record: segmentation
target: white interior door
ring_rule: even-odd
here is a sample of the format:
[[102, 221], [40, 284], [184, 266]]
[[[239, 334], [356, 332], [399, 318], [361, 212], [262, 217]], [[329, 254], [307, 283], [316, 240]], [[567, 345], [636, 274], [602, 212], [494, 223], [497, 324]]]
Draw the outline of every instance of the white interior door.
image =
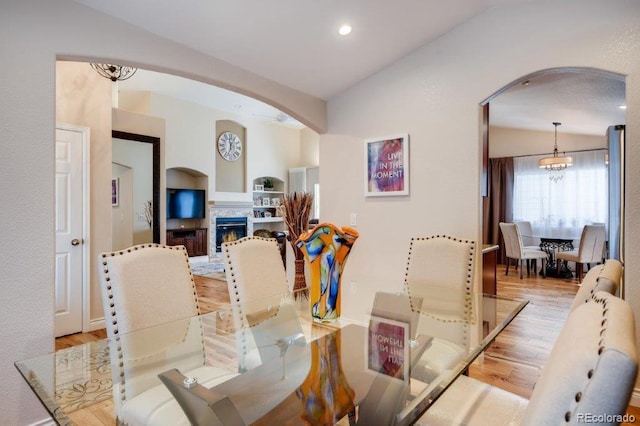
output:
[[57, 127], [55, 153], [56, 162], [55, 179], [55, 217], [56, 239], [55, 274], [55, 337], [83, 331], [83, 291], [85, 275], [83, 270], [84, 264], [84, 211], [84, 143], [87, 130]]

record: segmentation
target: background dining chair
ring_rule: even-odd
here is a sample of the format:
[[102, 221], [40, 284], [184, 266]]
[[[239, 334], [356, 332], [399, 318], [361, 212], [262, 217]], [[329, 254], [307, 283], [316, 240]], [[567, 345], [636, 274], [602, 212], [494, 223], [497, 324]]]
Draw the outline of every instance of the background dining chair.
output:
[[411, 237], [404, 283], [404, 289], [409, 298], [412, 310], [420, 313], [416, 333], [434, 336], [430, 346], [413, 368], [412, 377], [427, 383], [443, 371], [456, 364], [467, 351], [469, 333], [459, 323], [469, 323], [473, 314], [473, 304], [472, 300], [474, 258], [476, 249], [474, 241], [442, 235], [427, 237]]
[[[530, 221], [514, 221], [518, 228], [522, 241], [525, 250], [540, 250], [540, 238], [533, 237], [533, 229], [532, 225]], [[536, 259], [527, 259], [527, 270], [529, 274], [531, 266], [532, 261], [534, 268], [537, 266]]]
[[[204, 365], [205, 353], [202, 325], [199, 321], [177, 321], [199, 316], [200, 312], [195, 286], [188, 261], [188, 255], [184, 246], [166, 246], [158, 244], [145, 244], [131, 247], [122, 251], [101, 254], [99, 269], [106, 328], [111, 350], [114, 402], [118, 422], [129, 425], [164, 424], [188, 424], [186, 417], [171, 395], [157, 378], [158, 368], [165, 369], [168, 361], [188, 374], [192, 372], [201, 378], [201, 383], [216, 383], [231, 377], [228, 371]], [[129, 333], [142, 331], [154, 337], [146, 336], [153, 344], [140, 346], [139, 341], [129, 342]], [[164, 324], [161, 330], [152, 328]]]
[[634, 387], [637, 370], [637, 360], [633, 311], [627, 302], [605, 292], [599, 292], [571, 312], [555, 344], [529, 400], [493, 386], [465, 376], [460, 376], [452, 385], [426, 412], [416, 425], [531, 425], [576, 424], [587, 421], [587, 416], [594, 418], [601, 416], [622, 416], [625, 412]]
[[[506, 266], [505, 275], [508, 275], [510, 260], [512, 259], [519, 263], [520, 269], [519, 275], [521, 280], [523, 277], [522, 263], [526, 260], [539, 259], [542, 261], [542, 266], [543, 276], [546, 277], [546, 267], [545, 262], [548, 256], [546, 252], [536, 248], [531, 248], [527, 249], [524, 247], [518, 226], [514, 223], [508, 223], [502, 222], [499, 224], [505, 244]], [[528, 268], [528, 273], [530, 272]]]
[[606, 236], [605, 225], [585, 225], [582, 232], [578, 249], [569, 251], [561, 251], [556, 254], [558, 273], [561, 267], [560, 260], [566, 263], [569, 261], [576, 263], [576, 278], [581, 282], [583, 278], [583, 265], [586, 264], [589, 268], [591, 263], [602, 263], [602, 256], [604, 251]]
[[540, 249], [540, 239], [533, 236], [533, 229], [532, 225], [530, 221], [515, 221], [514, 223], [517, 225], [522, 239], [523, 245], [525, 249]]
[[[243, 372], [260, 364], [265, 355], [247, 348], [256, 346], [252, 334], [249, 330], [250, 325], [247, 318], [254, 311], [266, 310], [272, 301], [274, 296], [286, 294], [290, 291], [279, 247], [276, 239], [253, 236], [248, 236], [234, 241], [222, 243], [221, 247], [225, 266], [225, 271], [235, 327], [239, 331], [237, 339], [239, 371]], [[302, 331], [301, 326], [297, 323], [298, 331], [294, 327], [289, 329], [285, 334], [294, 334]]]
[[599, 291], [603, 291], [615, 295], [619, 287], [623, 268], [622, 264], [619, 260], [613, 259], [607, 259], [604, 264], [595, 267], [589, 270], [582, 281], [570, 308], [570, 311], [589, 300], [593, 294]]

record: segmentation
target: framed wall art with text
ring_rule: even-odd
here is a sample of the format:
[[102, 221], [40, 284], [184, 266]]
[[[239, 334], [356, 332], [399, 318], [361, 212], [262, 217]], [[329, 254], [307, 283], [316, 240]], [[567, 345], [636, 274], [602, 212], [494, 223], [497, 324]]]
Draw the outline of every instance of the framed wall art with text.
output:
[[409, 141], [408, 134], [402, 134], [383, 138], [366, 139], [364, 144], [365, 164], [365, 196], [384, 196], [409, 195]]

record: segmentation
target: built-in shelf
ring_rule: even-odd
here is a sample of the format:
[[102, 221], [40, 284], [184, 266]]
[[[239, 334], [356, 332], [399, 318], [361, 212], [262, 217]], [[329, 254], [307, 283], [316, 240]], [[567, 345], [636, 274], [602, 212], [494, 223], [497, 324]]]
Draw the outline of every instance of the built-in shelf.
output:
[[[257, 224], [274, 224], [264, 227], [272, 231], [280, 231], [283, 227], [283, 218], [278, 216], [278, 211], [277, 207], [282, 206], [285, 194], [285, 182], [279, 179], [272, 177], [260, 177], [253, 180], [253, 222]], [[265, 180], [269, 180], [273, 184], [273, 188], [264, 188]]]

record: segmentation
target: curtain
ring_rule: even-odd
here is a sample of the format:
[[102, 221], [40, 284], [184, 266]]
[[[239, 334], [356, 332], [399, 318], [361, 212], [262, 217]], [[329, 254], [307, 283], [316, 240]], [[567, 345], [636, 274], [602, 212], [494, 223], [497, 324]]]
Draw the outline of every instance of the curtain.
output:
[[513, 221], [526, 220], [531, 222], [535, 232], [545, 232], [563, 230], [579, 235], [585, 224], [608, 223], [608, 179], [603, 150], [573, 153], [574, 165], [560, 172], [552, 172], [538, 168], [538, 160], [543, 156], [532, 156], [514, 158]]
[[500, 245], [500, 249], [498, 253], [498, 263], [504, 263], [504, 244], [500, 235], [499, 222], [512, 222], [514, 178], [514, 165], [513, 158], [510, 157], [506, 158], [491, 158], [489, 161], [489, 194], [483, 202], [483, 243], [488, 244], [496, 244]]

